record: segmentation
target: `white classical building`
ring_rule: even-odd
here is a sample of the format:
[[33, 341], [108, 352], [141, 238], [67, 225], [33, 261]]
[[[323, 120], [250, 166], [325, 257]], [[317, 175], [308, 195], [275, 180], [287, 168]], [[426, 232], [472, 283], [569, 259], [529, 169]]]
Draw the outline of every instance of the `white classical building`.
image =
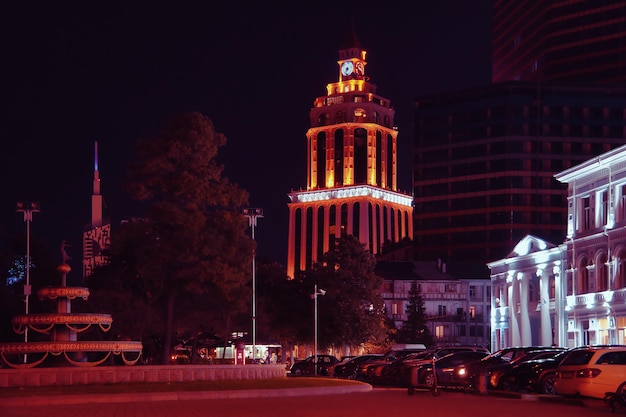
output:
[[567, 232], [564, 243], [556, 246], [532, 236], [525, 237], [506, 258], [487, 264], [491, 270], [492, 298], [492, 349], [518, 345], [556, 345], [570, 347], [591, 344], [626, 344], [626, 146], [622, 146], [555, 175], [555, 179], [568, 185], [568, 215]]

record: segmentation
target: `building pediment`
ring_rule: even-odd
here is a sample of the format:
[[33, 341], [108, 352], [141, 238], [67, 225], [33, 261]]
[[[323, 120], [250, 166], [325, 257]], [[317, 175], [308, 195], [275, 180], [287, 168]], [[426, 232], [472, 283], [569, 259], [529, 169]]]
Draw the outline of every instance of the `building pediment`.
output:
[[556, 247], [555, 245], [546, 241], [535, 236], [530, 235], [526, 235], [523, 239], [521, 239], [511, 252], [505, 258], [513, 258], [523, 256], [542, 251]]

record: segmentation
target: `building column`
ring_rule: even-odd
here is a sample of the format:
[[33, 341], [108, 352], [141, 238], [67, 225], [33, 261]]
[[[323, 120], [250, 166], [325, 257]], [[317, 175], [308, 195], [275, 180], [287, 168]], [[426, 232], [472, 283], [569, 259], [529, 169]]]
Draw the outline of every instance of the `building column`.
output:
[[552, 337], [552, 326], [550, 318], [550, 299], [549, 295], [550, 275], [544, 270], [542, 270], [540, 278], [540, 306], [541, 340], [541, 346], [551, 346], [553, 342]]
[[508, 346], [521, 346], [522, 343], [519, 330], [517, 310], [518, 296], [519, 287], [517, 282], [517, 278], [513, 276], [508, 288], [509, 313], [510, 331], [510, 339]]
[[533, 346], [532, 335], [530, 321], [528, 304], [529, 302], [529, 279], [528, 273], [523, 273], [519, 279], [520, 291], [520, 309], [521, 331], [522, 344], [526, 346]]

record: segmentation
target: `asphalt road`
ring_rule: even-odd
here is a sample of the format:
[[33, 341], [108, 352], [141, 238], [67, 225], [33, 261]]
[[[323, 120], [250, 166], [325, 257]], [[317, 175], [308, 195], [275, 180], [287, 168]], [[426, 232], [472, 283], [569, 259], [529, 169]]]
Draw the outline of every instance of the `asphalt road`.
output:
[[409, 397], [406, 389], [388, 388], [376, 388], [368, 392], [296, 396], [282, 396], [275, 392], [270, 395], [256, 398], [205, 399], [195, 400], [154, 400], [118, 402], [119, 398], [111, 397], [111, 401], [88, 401], [78, 404], [43, 404], [14, 406], [0, 406], [0, 416], [5, 417], [163, 417], [278, 417], [380, 417], [388, 416], [399, 417], [491, 417], [496, 416], [517, 417], [566, 416], [571, 417], [582, 416], [586, 417], [626, 414], [626, 410], [618, 409], [615, 414], [602, 401], [586, 402], [584, 406], [538, 400], [534, 397], [508, 398], [451, 392], [443, 392], [436, 398], [428, 392], [418, 392]]

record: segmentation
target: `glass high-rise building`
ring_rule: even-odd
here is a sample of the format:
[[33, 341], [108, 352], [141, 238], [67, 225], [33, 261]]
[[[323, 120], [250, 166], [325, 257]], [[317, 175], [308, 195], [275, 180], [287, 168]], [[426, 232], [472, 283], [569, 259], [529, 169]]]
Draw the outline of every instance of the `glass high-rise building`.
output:
[[569, 82], [608, 83], [626, 83], [626, 0], [590, 1], [519, 0], [515, 1], [499, 0], [494, 2], [493, 50], [492, 55], [492, 81], [496, 83], [513, 80], [524, 80]]
[[564, 242], [567, 219], [566, 188], [554, 179], [554, 174], [626, 143], [626, 69], [624, 45], [625, 40], [626, 2], [521, 1], [517, 2], [494, 1], [493, 85], [418, 98], [415, 107], [414, 171], [414, 239], [416, 260], [445, 261], [451, 273], [455, 264], [462, 264], [466, 273], [470, 264], [476, 265], [476, 271], [489, 274], [485, 263], [506, 257], [520, 239], [529, 233], [556, 244]]

